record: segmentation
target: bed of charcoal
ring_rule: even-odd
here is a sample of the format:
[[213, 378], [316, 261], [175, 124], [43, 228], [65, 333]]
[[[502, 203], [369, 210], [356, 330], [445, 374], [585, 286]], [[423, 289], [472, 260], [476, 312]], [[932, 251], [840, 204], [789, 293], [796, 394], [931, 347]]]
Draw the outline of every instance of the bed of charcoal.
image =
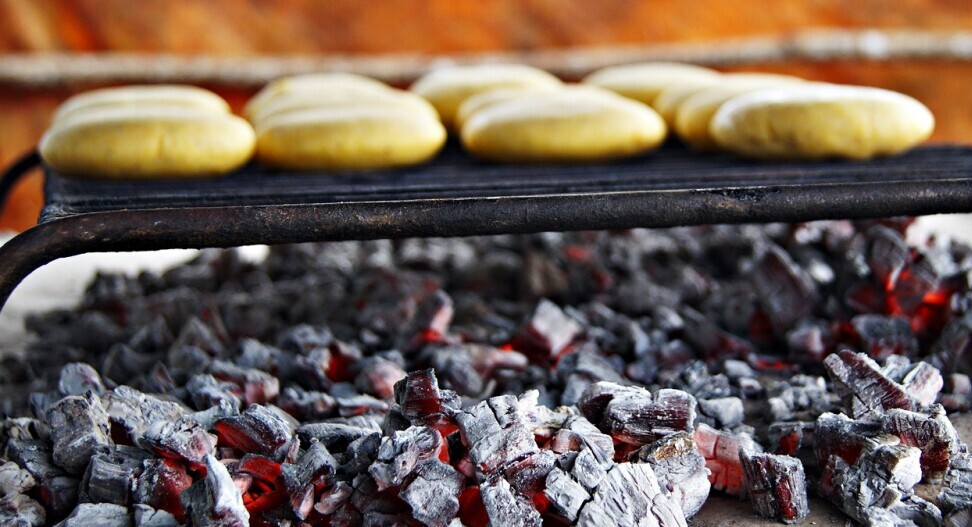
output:
[[[859, 524], [881, 526], [966, 526], [972, 510], [972, 457], [948, 418], [972, 405], [972, 248], [932, 240], [918, 247], [906, 244], [907, 219], [831, 222], [291, 245], [273, 248], [264, 262], [245, 261], [237, 251], [212, 251], [162, 274], [98, 275], [76, 308], [31, 316], [29, 352], [0, 360], [1, 437], [0, 525], [7, 526], [461, 526], [684, 526], [714, 492], [748, 499], [756, 515], [796, 523], [808, 515], [808, 495], [822, 495]], [[916, 495], [918, 483], [936, 483], [936, 495]]]

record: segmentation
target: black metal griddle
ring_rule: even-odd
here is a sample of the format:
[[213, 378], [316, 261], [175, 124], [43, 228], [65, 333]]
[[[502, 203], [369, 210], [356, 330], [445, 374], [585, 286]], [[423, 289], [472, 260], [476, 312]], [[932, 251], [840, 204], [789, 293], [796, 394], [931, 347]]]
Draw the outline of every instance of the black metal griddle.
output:
[[[451, 144], [431, 164], [403, 170], [340, 174], [284, 172], [251, 165], [224, 177], [200, 180], [118, 181], [72, 180], [46, 170], [45, 205], [37, 225], [0, 247], [0, 309], [18, 282], [38, 267], [59, 258], [89, 252], [217, 247], [336, 240], [468, 235], [733, 223], [879, 217], [972, 211], [972, 146], [926, 146], [901, 156], [865, 161], [789, 162], [746, 161], [727, 155], [700, 155], [673, 143], [650, 155], [623, 162], [592, 165], [503, 165], [478, 162]], [[0, 183], [0, 203], [19, 177], [40, 162], [34, 153], [12, 167]]]

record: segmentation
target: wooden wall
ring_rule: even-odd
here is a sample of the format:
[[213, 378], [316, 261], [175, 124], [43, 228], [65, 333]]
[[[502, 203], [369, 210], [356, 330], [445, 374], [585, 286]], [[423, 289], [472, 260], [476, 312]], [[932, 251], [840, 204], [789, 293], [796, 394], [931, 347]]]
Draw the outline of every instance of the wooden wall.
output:
[[[768, 2], [709, 0], [426, 0], [278, 0], [201, 0], [192, 2], [159, 0], [0, 0], [0, 54], [45, 51], [126, 51], [233, 56], [277, 54], [377, 53], [412, 52], [435, 54], [474, 51], [515, 50], [631, 44], [690, 43], [758, 35], [782, 35], [815, 27], [956, 30], [972, 30], [972, 10], [966, 0], [779, 0]], [[927, 103], [940, 119], [935, 140], [972, 141], [972, 62], [925, 61], [841, 61], [754, 65], [748, 68], [793, 73], [814, 79], [882, 86], [910, 93]], [[0, 167], [35, 145], [57, 103], [82, 87], [36, 90], [0, 83]], [[33, 224], [40, 206], [40, 178], [35, 175], [18, 187], [9, 206], [0, 217], [0, 228], [24, 229]], [[223, 87], [220, 91], [237, 106], [250, 92]]]

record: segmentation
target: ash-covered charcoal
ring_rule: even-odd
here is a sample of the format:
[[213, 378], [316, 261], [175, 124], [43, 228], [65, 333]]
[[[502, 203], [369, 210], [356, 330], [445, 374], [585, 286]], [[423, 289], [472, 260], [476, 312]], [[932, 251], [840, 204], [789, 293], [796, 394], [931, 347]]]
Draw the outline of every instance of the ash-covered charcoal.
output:
[[851, 466], [838, 456], [832, 456], [825, 467], [821, 484], [824, 493], [846, 513], [866, 526], [922, 527], [940, 525], [942, 521], [941, 511], [934, 505], [913, 494], [913, 487], [921, 480], [920, 451], [916, 448], [898, 444], [894, 441], [881, 439], [869, 441], [856, 462]]
[[[905, 220], [538, 234], [475, 238], [332, 243], [273, 247], [264, 263], [245, 262], [232, 252], [214, 252], [164, 275], [99, 276], [78, 309], [31, 317], [28, 326], [37, 335], [24, 358], [0, 363], [0, 392], [10, 386], [0, 430], [6, 463], [0, 463], [0, 523], [22, 510], [32, 524], [55, 524], [89, 501], [123, 509], [127, 524], [149, 527], [208, 524], [317, 526], [398, 525], [684, 525], [714, 488], [738, 496], [749, 494], [761, 514], [786, 519], [802, 515], [802, 471], [854, 519], [876, 525], [964, 525], [970, 508], [969, 452], [944, 413], [972, 408], [967, 362], [972, 344], [972, 249], [958, 244], [908, 247]], [[943, 485], [941, 493], [926, 503], [910, 488], [919, 480]]]
[[82, 396], [67, 396], [50, 407], [47, 412], [46, 419], [50, 427], [54, 462], [72, 474], [79, 474], [83, 472], [91, 457], [97, 452], [109, 449], [113, 444], [110, 434], [110, 428], [108, 415], [99, 398], [89, 392]]
[[685, 518], [690, 518], [696, 514], [708, 496], [711, 486], [708, 478], [710, 473], [705, 460], [696, 448], [691, 434], [684, 432], [677, 432], [640, 449], [631, 456], [632, 461], [646, 462], [651, 465], [659, 485], [665, 492], [669, 493], [680, 506]]
[[285, 452], [295, 432], [293, 422], [283, 412], [264, 405], [253, 404], [240, 414], [218, 420], [215, 424], [215, 429], [218, 436], [220, 445], [226, 445], [247, 452], [251, 452], [269, 456], [279, 456]]
[[848, 349], [842, 349], [827, 357], [824, 362], [836, 390], [842, 399], [844, 406], [854, 418], [880, 419], [881, 415], [890, 409], [895, 408], [915, 411], [920, 409], [920, 402], [914, 397], [907, 393], [903, 387], [886, 376], [876, 362], [863, 354], [854, 352]]
[[619, 442], [640, 447], [672, 433], [683, 431], [692, 431], [696, 416], [696, 399], [689, 394], [680, 390], [662, 389], [654, 393], [639, 387], [627, 387], [605, 382], [599, 382], [590, 386], [582, 395], [578, 405], [583, 415]]
[[455, 469], [451, 466], [438, 460], [433, 460], [418, 466], [414, 471], [414, 477], [401, 489], [400, 497], [411, 507], [414, 518], [423, 524], [432, 527], [445, 527], [453, 521], [459, 511], [459, 502], [458, 497], [463, 487], [464, 477]]
[[941, 406], [935, 405], [924, 413], [895, 409], [889, 410], [883, 422], [882, 431], [898, 437], [902, 444], [919, 448], [921, 452], [920, 462], [923, 475], [926, 480], [939, 480], [948, 468], [952, 458], [959, 450], [959, 443], [956, 432]]
[[746, 496], [745, 474], [740, 460], [739, 451], [744, 450], [755, 452], [761, 452], [762, 448], [747, 435], [716, 430], [703, 423], [696, 428], [692, 437], [695, 445], [699, 452], [705, 460], [705, 465], [709, 470], [709, 481], [714, 488], [736, 496], [742, 497]]
[[778, 519], [786, 523], [795, 523], [809, 515], [807, 488], [803, 465], [799, 459], [787, 456], [752, 452], [741, 450], [740, 457], [746, 476], [747, 492], [756, 511], [760, 516]]
[[189, 526], [233, 527], [248, 527], [250, 515], [244, 506], [239, 492], [225, 466], [214, 457], [210, 455], [205, 457], [206, 475], [182, 493], [180, 498]]
[[81, 503], [69, 516], [54, 527], [133, 527], [133, 520], [129, 510], [124, 506], [108, 503]]
[[46, 512], [43, 506], [33, 499], [26, 495], [20, 494], [12, 494], [12, 495], [0, 497], [0, 525], [7, 527], [40, 527], [46, 524], [47, 516]]

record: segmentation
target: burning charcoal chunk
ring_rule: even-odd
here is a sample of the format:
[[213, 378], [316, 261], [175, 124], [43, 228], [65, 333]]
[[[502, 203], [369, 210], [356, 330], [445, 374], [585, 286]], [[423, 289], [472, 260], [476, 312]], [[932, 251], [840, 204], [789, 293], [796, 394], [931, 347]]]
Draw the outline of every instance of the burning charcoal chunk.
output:
[[794, 523], [803, 519], [809, 514], [809, 510], [805, 475], [802, 463], [797, 458], [771, 454], [753, 453], [743, 450], [740, 455], [746, 476], [747, 490], [754, 508], [760, 516], [779, 519], [786, 523]]
[[799, 364], [816, 364], [823, 360], [834, 345], [834, 336], [828, 324], [822, 321], [809, 319], [804, 319], [786, 334], [786, 339], [789, 359]]
[[332, 416], [337, 406], [335, 399], [329, 394], [321, 392], [306, 391], [298, 387], [287, 387], [283, 391], [277, 401], [278, 406], [290, 414], [302, 420], [314, 421]]
[[763, 255], [755, 265], [752, 283], [756, 290], [759, 300], [777, 335], [783, 335], [800, 320], [811, 314], [817, 299], [817, 293], [812, 278], [792, 260], [790, 256], [780, 247], [773, 245]]
[[241, 388], [245, 399], [248, 404], [264, 404], [275, 399], [279, 394], [280, 387], [278, 379], [266, 372], [250, 368], [242, 368], [226, 361], [216, 360], [210, 364], [210, 374], [218, 380], [232, 382]]
[[883, 423], [883, 432], [897, 436], [902, 444], [919, 448], [921, 452], [921, 466], [925, 479], [939, 479], [945, 472], [953, 455], [958, 452], [959, 444], [954, 428], [946, 416], [943, 408], [935, 404], [927, 414], [895, 409], [889, 410]]
[[215, 357], [220, 355], [224, 348], [223, 340], [213, 328], [198, 318], [194, 316], [187, 320], [180, 330], [178, 335], [172, 345], [173, 348], [186, 347], [194, 347], [202, 350], [211, 357]]
[[322, 515], [329, 516], [335, 513], [339, 507], [345, 504], [349, 500], [353, 490], [352, 486], [346, 482], [342, 481], [338, 481], [331, 487], [323, 491], [319, 500], [314, 506], [314, 510]]
[[407, 328], [403, 333], [405, 340], [402, 344], [403, 348], [417, 349], [429, 341], [434, 341], [442, 338], [448, 331], [454, 315], [454, 305], [451, 297], [442, 290], [438, 290], [424, 299], [419, 305]]
[[242, 413], [236, 416], [227, 417], [216, 422], [215, 427], [220, 443], [247, 452], [270, 456], [274, 456], [285, 451], [295, 431], [291, 422], [284, 418], [282, 412], [274, 410], [267, 406], [254, 404], [250, 406]]
[[390, 408], [386, 402], [367, 395], [358, 395], [349, 397], [338, 397], [336, 400], [339, 416], [344, 417], [361, 416], [377, 414], [382, 415], [388, 412]]
[[861, 347], [867, 355], [876, 360], [882, 360], [893, 355], [914, 356], [918, 350], [918, 341], [913, 332], [909, 321], [903, 317], [886, 316], [869, 314], [855, 316], [851, 323], [860, 340]]
[[[498, 405], [493, 399], [482, 402], [464, 411], [458, 413], [454, 416], [469, 450], [469, 456], [478, 469], [485, 474], [489, 474], [498, 467], [538, 448], [532, 433], [524, 423], [514, 420], [509, 420], [495, 413], [495, 407], [508, 405]], [[507, 423], [505, 427], [500, 423], [501, 419]]]
[[920, 452], [917, 448], [881, 441], [868, 441], [858, 460], [851, 467], [838, 456], [832, 456], [824, 469], [822, 489], [843, 511], [866, 526], [929, 526], [941, 524], [942, 515], [938, 508], [911, 493], [913, 487], [922, 478], [919, 462]]
[[590, 527], [598, 526], [627, 527], [665, 527], [686, 526], [686, 521], [678, 504], [660, 489], [650, 465], [644, 464], [621, 463], [613, 467], [599, 484], [591, 502], [582, 508], [577, 522], [577, 526]]
[[168, 512], [154, 509], [144, 504], [136, 504], [133, 508], [134, 527], [179, 527], [179, 522], [177, 518]]
[[896, 281], [901, 271], [910, 259], [908, 246], [901, 234], [887, 227], [880, 225], [876, 225], [867, 230], [867, 238], [870, 243], [867, 253], [867, 262], [874, 276], [883, 284], [892, 284]]
[[68, 514], [78, 501], [78, 479], [68, 476], [58, 467], [54, 464], [50, 447], [46, 442], [38, 440], [10, 439], [7, 443], [6, 456], [29, 473], [34, 478], [41, 500], [53, 517], [62, 517]]
[[47, 513], [42, 505], [33, 499], [23, 494], [14, 494], [0, 498], [0, 525], [7, 527], [39, 527], [46, 525]]
[[[630, 445], [641, 446], [652, 442], [666, 435], [680, 431], [691, 431], [695, 420], [696, 401], [690, 394], [679, 390], [663, 389], [653, 394], [642, 388], [621, 386], [603, 382], [594, 384], [582, 395], [579, 406], [583, 414], [591, 421], [600, 423], [600, 428], [616, 440]], [[599, 401], [605, 401], [602, 412], [598, 412]]]
[[731, 428], [743, 423], [744, 414], [743, 401], [737, 397], [724, 397], [726, 398], [708, 399], [700, 399], [697, 401], [700, 414], [713, 419], [718, 426]]
[[942, 330], [939, 339], [933, 344], [927, 360], [933, 366], [946, 373], [960, 372], [968, 374], [972, 373], [972, 367], [968, 366], [969, 361], [967, 357], [972, 349], [972, 310], [951, 320]]
[[210, 434], [191, 417], [186, 417], [174, 422], [166, 421], [156, 421], [147, 428], [137, 442], [139, 446], [162, 457], [181, 460], [194, 464], [201, 464], [206, 455], [214, 454], [216, 445], [216, 437]]
[[906, 373], [900, 382], [904, 388], [905, 391], [923, 405], [928, 405], [933, 404], [944, 385], [944, 381], [938, 369], [924, 362], [918, 362]]
[[803, 421], [795, 421], [797, 422], [775, 423], [771, 424], [767, 429], [766, 436], [773, 453], [781, 455], [795, 455], [803, 446], [807, 446], [814, 433], [815, 423]]
[[[722, 329], [702, 314], [689, 307], [684, 307], [679, 311], [685, 323], [683, 338], [696, 349], [700, 356], [709, 360], [726, 359], [745, 359], [754, 353], [755, 347], [752, 343], [729, 332]], [[689, 358], [695, 358], [695, 354], [691, 354]], [[663, 356], [668, 352], [663, 350]]]
[[854, 418], [879, 419], [882, 414], [893, 407], [913, 411], [918, 410], [920, 405], [918, 401], [907, 393], [902, 386], [885, 376], [875, 362], [866, 355], [843, 349], [825, 358], [824, 364], [837, 392], [841, 396], [844, 405]]
[[149, 457], [134, 447], [116, 446], [111, 454], [99, 453], [92, 458], [82, 481], [82, 487], [81, 496], [82, 500], [97, 503], [103, 502], [126, 506], [130, 505], [133, 501], [133, 495], [138, 477], [142, 471], [142, 462]]
[[524, 498], [515, 494], [511, 486], [504, 478], [491, 478], [480, 486], [482, 501], [486, 509], [491, 525], [515, 527], [540, 527], [542, 523], [541, 516], [531, 503]]
[[691, 434], [684, 432], [677, 432], [639, 449], [633, 456], [634, 460], [650, 464], [660, 486], [680, 507], [685, 518], [690, 518], [696, 514], [708, 496], [711, 486], [709, 479], [709, 471], [706, 467], [706, 462], [695, 447]]
[[615, 452], [613, 439], [608, 435], [602, 433], [583, 416], [572, 415], [565, 420], [563, 425], [551, 439], [547, 447], [558, 454], [571, 451], [580, 451], [583, 447], [600, 449], [602, 457], [613, 460]]
[[126, 344], [119, 343], [111, 347], [101, 364], [101, 372], [106, 378], [124, 380], [136, 379], [152, 369], [161, 358], [160, 354], [139, 353]]
[[942, 488], [937, 500], [943, 510], [950, 511], [972, 510], [972, 455], [966, 450], [953, 458], [942, 482]]
[[105, 388], [100, 376], [96, 370], [89, 365], [84, 363], [71, 363], [64, 366], [61, 371], [58, 385], [58, 389], [61, 394], [65, 396], [72, 395], [83, 395], [89, 391], [97, 395], [104, 394]]
[[302, 444], [308, 444], [315, 440], [320, 442], [330, 451], [339, 452], [345, 449], [354, 441], [380, 431], [379, 429], [368, 428], [335, 422], [326, 422], [324, 423], [312, 423], [303, 425], [298, 429], [297, 434]]
[[464, 478], [453, 467], [437, 460], [416, 467], [414, 478], [402, 490], [400, 496], [412, 509], [412, 513], [416, 520], [429, 527], [446, 527], [455, 517], [459, 510], [459, 504], [458, 497], [461, 491]]
[[543, 362], [556, 358], [563, 349], [583, 330], [576, 321], [569, 317], [554, 303], [543, 298], [537, 304], [534, 310], [521, 328], [517, 338], [523, 351], [534, 354]]
[[187, 390], [196, 409], [203, 410], [216, 406], [227, 404], [238, 410], [241, 406], [241, 400], [237, 393], [239, 389], [232, 383], [219, 381], [209, 374], [199, 374], [191, 377], [186, 385]]
[[378, 451], [378, 457], [368, 470], [374, 479], [380, 491], [401, 485], [421, 464], [446, 456], [447, 446], [440, 433], [433, 428], [418, 426], [412, 426], [406, 430], [397, 432], [391, 437], [384, 438]]
[[449, 345], [430, 349], [432, 366], [442, 377], [443, 386], [455, 391], [462, 395], [479, 398], [489, 395], [488, 391], [493, 389], [495, 385], [491, 380], [500, 373], [524, 371], [530, 363], [525, 355], [511, 350], [503, 350], [489, 346], [470, 343], [464, 343], [460, 345]]
[[835, 455], [841, 458], [845, 463], [850, 465], [856, 462], [869, 439], [880, 435], [882, 426], [877, 422], [855, 421], [842, 414], [823, 413], [816, 421], [814, 431], [814, 446], [817, 458], [821, 466], [827, 463], [829, 458]]
[[138, 479], [135, 491], [135, 498], [137, 503], [145, 504], [157, 509], [166, 511], [179, 518], [183, 518], [183, 510], [180, 501], [180, 494], [191, 486], [193, 481], [182, 464], [173, 460], [163, 459], [152, 459], [144, 462], [142, 472]]
[[93, 454], [100, 450], [110, 448], [113, 444], [111, 439], [108, 415], [98, 398], [90, 394], [83, 396], [67, 396], [49, 408], [46, 417], [50, 426], [53, 445], [53, 456], [54, 462], [69, 472], [77, 475], [83, 472]]
[[577, 520], [580, 510], [591, 498], [587, 490], [578, 483], [565, 472], [558, 468], [554, 468], [547, 477], [544, 494], [559, 515], [572, 524]]
[[291, 507], [296, 517], [301, 520], [306, 520], [315, 504], [315, 491], [319, 490], [330, 484], [337, 468], [337, 462], [323, 444], [313, 440], [295, 464], [284, 463], [281, 467], [281, 472]]
[[604, 457], [602, 451], [595, 449], [585, 448], [580, 451], [573, 460], [573, 464], [570, 470], [571, 476], [579, 482], [588, 491], [593, 492], [614, 465], [613, 461], [609, 458]]
[[127, 386], [118, 386], [107, 394], [103, 399], [112, 426], [121, 426], [127, 433], [130, 440], [137, 441], [149, 426], [160, 421], [175, 422], [187, 414], [187, 409], [179, 403], [163, 400], [153, 396], [145, 394]]
[[448, 390], [440, 390], [438, 384], [434, 370], [428, 369], [420, 371], [409, 372], [406, 378], [395, 384], [395, 400], [398, 407], [404, 416], [415, 424], [431, 423], [437, 421], [446, 419], [445, 415], [459, 408], [459, 401], [455, 393]]
[[735, 496], [745, 496], [746, 487], [744, 481], [745, 475], [739, 457], [740, 450], [744, 449], [755, 452], [760, 452], [761, 448], [748, 435], [736, 434], [716, 430], [704, 424], [700, 424], [695, 430], [692, 437], [696, 447], [705, 460], [705, 465], [710, 471], [709, 480], [713, 487]]
[[0, 460], [0, 497], [4, 497], [19, 494], [24, 494], [34, 487], [36, 483], [34, 478], [28, 471], [23, 469], [15, 462]]
[[382, 399], [392, 399], [394, 395], [394, 384], [406, 377], [406, 372], [396, 363], [381, 357], [370, 357], [359, 362], [360, 371], [355, 378], [355, 386], [361, 391]]
[[619, 384], [625, 382], [620, 373], [615, 370], [615, 366], [596, 349], [589, 345], [585, 345], [561, 358], [557, 365], [555, 373], [564, 383], [566, 387], [561, 398], [561, 404], [570, 405], [576, 404], [585, 389], [593, 382], [604, 381]]
[[124, 506], [107, 503], [82, 503], [64, 520], [56, 525], [56, 527], [129, 527], [133, 525], [128, 509]]
[[190, 526], [203, 525], [217, 527], [247, 527], [249, 523], [249, 514], [243, 504], [241, 496], [227, 470], [215, 457], [209, 456], [205, 457], [206, 476], [195, 483], [181, 494], [180, 499]]

